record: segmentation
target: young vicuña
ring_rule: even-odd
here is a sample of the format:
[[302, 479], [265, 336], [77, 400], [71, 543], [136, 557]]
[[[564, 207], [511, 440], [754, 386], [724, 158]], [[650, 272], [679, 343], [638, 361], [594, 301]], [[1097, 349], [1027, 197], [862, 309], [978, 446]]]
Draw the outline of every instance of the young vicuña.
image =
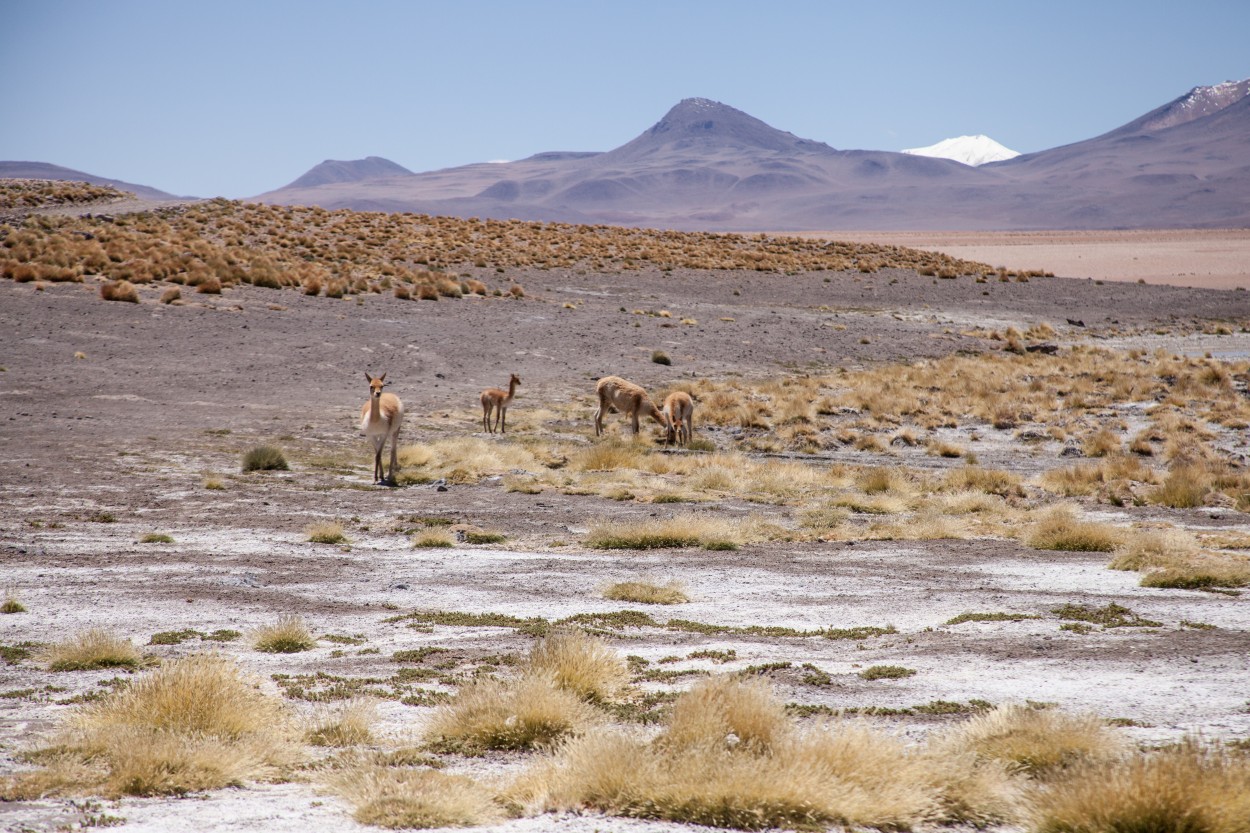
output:
[[[522, 382], [516, 374], [511, 374], [507, 392], [498, 388], [489, 388], [482, 391], [480, 398], [483, 410], [483, 426], [485, 431], [494, 434], [497, 428], [501, 433], [506, 433], [506, 411], [515, 394], [516, 389]], [[491, 426], [490, 419], [493, 411], [495, 418], [495, 424]]]
[[603, 417], [613, 408], [631, 418], [632, 432], [637, 435], [640, 429], [639, 420], [641, 414], [645, 414], [657, 422], [667, 432], [669, 428], [668, 420], [642, 387], [616, 376], [609, 376], [598, 380], [597, 391], [599, 406], [595, 414], [595, 422], [596, 436], [601, 435], [603, 430]]
[[[370, 399], [361, 408], [360, 428], [373, 443], [375, 454], [374, 483], [394, 485], [397, 466], [397, 439], [405, 411], [402, 402], [396, 395], [384, 392], [386, 372], [375, 378], [365, 372], [370, 388]], [[392, 442], [389, 473], [383, 478], [382, 452], [388, 439]]]
[[692, 437], [693, 425], [692, 419], [694, 406], [693, 400], [689, 394], [683, 391], [674, 391], [667, 396], [661, 409], [669, 424], [666, 434], [666, 442], [671, 443], [675, 442], [682, 446], [688, 445]]

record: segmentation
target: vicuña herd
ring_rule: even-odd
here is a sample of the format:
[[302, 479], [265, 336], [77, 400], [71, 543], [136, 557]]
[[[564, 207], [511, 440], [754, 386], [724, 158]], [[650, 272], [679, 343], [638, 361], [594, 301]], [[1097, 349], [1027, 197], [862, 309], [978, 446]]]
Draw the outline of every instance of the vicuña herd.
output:
[[[633, 434], [640, 432], [640, 417], [645, 415], [657, 422], [664, 431], [666, 444], [689, 445], [692, 436], [694, 402], [689, 394], [679, 390], [669, 394], [659, 408], [642, 387], [617, 376], [608, 376], [600, 379], [596, 386], [598, 405], [594, 419], [596, 436], [603, 434], [603, 418], [614, 410], [630, 418]], [[360, 429], [372, 441], [375, 452], [374, 483], [394, 486], [397, 466], [397, 439], [404, 415], [404, 406], [396, 395], [384, 392], [386, 372], [376, 378], [365, 372], [371, 395], [360, 411]], [[522, 382], [516, 374], [511, 374], [507, 390], [499, 388], [487, 388], [480, 393], [483, 431], [506, 433], [506, 411]], [[384, 472], [382, 454], [388, 439], [391, 444], [389, 471]]]

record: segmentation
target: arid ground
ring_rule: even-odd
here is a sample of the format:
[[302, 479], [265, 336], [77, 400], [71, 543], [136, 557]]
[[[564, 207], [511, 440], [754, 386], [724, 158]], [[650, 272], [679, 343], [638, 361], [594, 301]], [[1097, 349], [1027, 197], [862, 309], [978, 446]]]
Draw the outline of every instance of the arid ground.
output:
[[[376, 293], [335, 299], [248, 285], [161, 305], [161, 285], [139, 286], [140, 304], [101, 301], [98, 283], [0, 283], [0, 589], [27, 609], [0, 619], [0, 723], [0, 773], [31, 770], [25, 756], [77, 708], [130, 680], [130, 671], [48, 671], [39, 649], [103, 627], [161, 661], [210, 648], [236, 660], [303, 719], [353, 693], [377, 697], [376, 748], [418, 745], [433, 709], [473, 677], [508, 672], [535, 641], [516, 621], [579, 616], [632, 664], [634, 697], [680, 691], [710, 672], [763, 674], [798, 720], [843, 712], [915, 741], [989, 706], [1030, 702], [1114, 721], [1128, 741], [1150, 747], [1197, 735], [1216, 743], [1250, 740], [1250, 597], [1234, 588], [1141, 587], [1142, 572], [1108, 569], [1111, 552], [1036, 549], [1023, 531], [1051, 505], [1068, 504], [1084, 520], [1125, 533], [1168, 529], [1236, 562], [1250, 546], [1249, 502], [1225, 493], [1186, 509], [1150, 500], [1168, 470], [1162, 438], [1140, 462], [1159, 479], [1067, 496], [1043, 485], [1045, 473], [1104, 461], [1081, 442], [1100, 425], [1125, 447], [1168, 393], [1126, 390], [1104, 404], [1072, 405], [1065, 433], [1024, 412], [1000, 428], [961, 405], [874, 422], [873, 407], [840, 400], [858, 373], [929, 361], [1054, 361], [1088, 353], [1091, 404], [1104, 355], [1211, 358], [1233, 406], [1246, 398], [1250, 292], [1164, 286], [1167, 274], [1233, 274], [1202, 233], [1182, 263], [1142, 267], [1143, 283], [1095, 283], [1071, 259], [1049, 260], [1068, 237], [994, 245], [951, 238], [962, 256], [1077, 276], [1008, 281], [942, 280], [899, 270], [783, 274], [694, 270], [462, 269], [495, 289], [520, 282], [526, 297], [474, 297], [419, 304]], [[99, 800], [58, 796], [0, 803], [0, 827], [50, 831], [110, 821], [124, 831], [364, 830], [315, 764], [282, 781], [176, 797]], [[635, 444], [621, 415], [610, 415], [606, 439], [593, 436], [594, 379], [614, 373], [659, 392], [679, 384], [695, 390], [697, 451], [666, 450], [649, 420]], [[407, 407], [400, 444], [422, 448], [398, 489], [372, 485], [372, 456], [357, 428], [367, 372], [383, 373]], [[604, 521], [642, 522], [693, 514], [760, 529], [731, 548], [597, 549], [587, 538]], [[699, 481], [697, 460], [724, 453], [753, 478], [797, 464], [838, 486], [842, 507], [824, 529], [809, 514], [832, 505], [830, 486]], [[1226, 473], [1245, 472], [1250, 446], [1245, 424], [1202, 417], [1202, 391], [1191, 387], [1178, 404]], [[683, 824], [564, 813], [498, 822], [496, 830], [684, 830]], [[970, 509], [937, 503], [940, 484], [973, 462], [1017, 484]], [[319, 641], [302, 654], [257, 653], [248, 634], [286, 614], [303, 617]], [[503, 779], [527, 767], [534, 753], [439, 754], [446, 771]], [[690, 601], [668, 607], [607, 600], [606, 586], [633, 580], [681, 584]], [[521, 376], [505, 436], [482, 433], [478, 392]], [[781, 386], [809, 380], [831, 404], [789, 419], [781, 412]], [[281, 447], [290, 470], [241, 472], [242, 455], [262, 443]], [[612, 472], [584, 463], [595, 446], [618, 447], [637, 470]], [[767, 407], [753, 418], [714, 418], [718, 392]], [[1118, 246], [1102, 277], [1134, 279], [1139, 248]], [[1082, 623], [1069, 614], [1112, 606], [1130, 611], [1121, 628]], [[310, 524], [340, 523], [343, 543], [310, 543]], [[908, 481], [874, 494], [861, 478], [887, 470]], [[944, 512], [952, 530], [930, 536], [907, 531]], [[864, 679], [871, 666], [897, 666], [916, 673], [896, 679]], [[414, 539], [450, 530], [453, 546], [414, 549]], [[1175, 253], [1182, 244], [1166, 234], [1141, 243]], [[494, 543], [467, 543], [475, 529], [504, 536]], [[1055, 356], [1002, 349], [1053, 345]], [[1246, 264], [1244, 232], [1228, 238]], [[610, 616], [640, 610], [653, 621]], [[618, 721], [649, 730], [638, 714]]]
[[1071, 277], [1221, 289], [1250, 288], [1250, 230], [1243, 229], [1195, 230], [1072, 231], [1052, 232], [848, 232], [804, 233], [800, 236], [882, 243], [943, 252], [953, 256], [1018, 269], [1041, 268], [1052, 273]]

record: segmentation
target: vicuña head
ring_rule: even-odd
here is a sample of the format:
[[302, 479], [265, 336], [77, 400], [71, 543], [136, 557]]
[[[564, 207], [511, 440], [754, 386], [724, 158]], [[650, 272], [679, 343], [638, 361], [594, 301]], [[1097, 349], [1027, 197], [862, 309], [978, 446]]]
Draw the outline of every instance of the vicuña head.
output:
[[[404, 415], [404, 407], [398, 396], [382, 391], [386, 386], [386, 372], [375, 378], [365, 371], [370, 390], [369, 400], [361, 407], [360, 429], [373, 442], [375, 454], [374, 482], [394, 485], [397, 468], [397, 439]], [[390, 472], [383, 477], [382, 452], [388, 439], [391, 443]]]

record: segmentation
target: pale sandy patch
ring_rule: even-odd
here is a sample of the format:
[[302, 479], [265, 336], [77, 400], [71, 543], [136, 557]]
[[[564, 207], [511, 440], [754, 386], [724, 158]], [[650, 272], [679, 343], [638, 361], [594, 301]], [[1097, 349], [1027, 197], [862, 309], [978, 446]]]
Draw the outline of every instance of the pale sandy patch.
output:
[[1146, 283], [1219, 289], [1250, 288], [1250, 229], [1224, 230], [1043, 231], [1025, 232], [880, 232], [851, 231], [801, 232], [796, 236], [905, 246], [930, 251], [939, 251], [952, 256], [1016, 270], [1042, 269], [1058, 276], [1115, 281], [1142, 281]]

